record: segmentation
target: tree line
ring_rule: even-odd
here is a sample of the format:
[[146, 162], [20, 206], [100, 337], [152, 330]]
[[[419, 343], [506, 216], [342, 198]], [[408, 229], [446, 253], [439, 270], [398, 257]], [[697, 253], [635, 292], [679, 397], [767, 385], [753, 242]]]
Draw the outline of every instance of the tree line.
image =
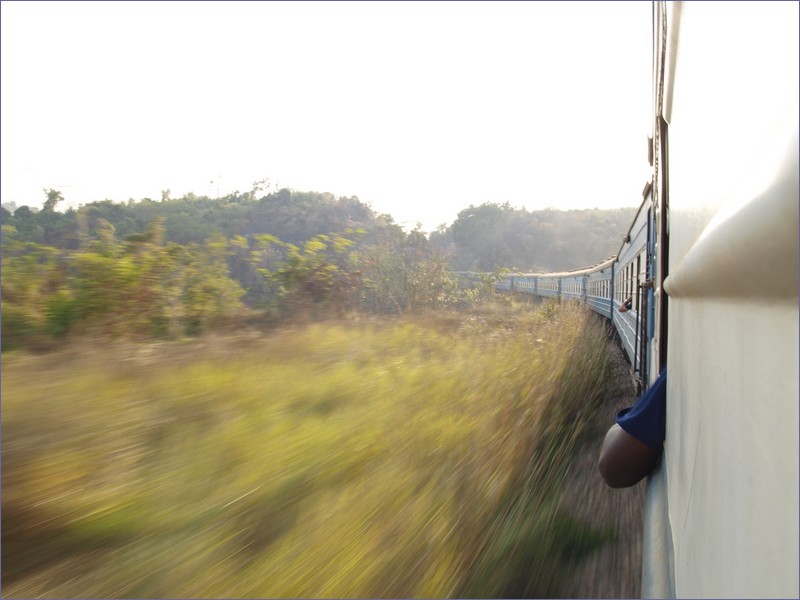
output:
[[[455, 305], [475, 298], [480, 289], [461, 286], [446, 257], [419, 229], [406, 233], [388, 217], [374, 214], [366, 205], [349, 198], [336, 199], [324, 194], [294, 194], [286, 190], [259, 202], [248, 202], [247, 211], [233, 209], [240, 200], [229, 198], [219, 202], [190, 198], [121, 205], [104, 201], [61, 213], [55, 210], [59, 194], [39, 212], [23, 208], [3, 212], [2, 261], [2, 348], [43, 345], [71, 334], [151, 337], [192, 335], [219, 328], [303, 314], [322, 315], [356, 311], [387, 313]], [[269, 207], [270, 226], [265, 226], [259, 207]]]
[[419, 228], [409, 232], [356, 198], [284, 189], [257, 198], [255, 190], [214, 199], [192, 194], [173, 200], [166, 189], [160, 201], [96, 202], [62, 212], [56, 209], [65, 198], [56, 190], [47, 190], [43, 209], [2, 207], [2, 349], [50, 343], [72, 334], [176, 337], [197, 334], [216, 328], [300, 315], [341, 314], [348, 311], [390, 313], [457, 305], [491, 294], [492, 276], [484, 277], [479, 285], [465, 285], [455, 271], [495, 272], [502, 267], [522, 270], [570, 268], [596, 262], [607, 255], [632, 219], [632, 211], [527, 211], [493, 203], [463, 210], [453, 224], [428, 235]]
[[551, 209], [532, 211], [512, 207], [508, 204], [487, 203], [476, 207], [471, 206], [461, 211], [452, 225], [433, 234], [433, 239], [452, 249], [452, 264], [455, 269], [467, 271], [488, 271], [500, 266], [514, 271], [529, 272], [556, 272], [594, 265], [617, 252], [635, 215], [636, 208], [624, 208], [607, 210], [591, 209], [562, 211]]

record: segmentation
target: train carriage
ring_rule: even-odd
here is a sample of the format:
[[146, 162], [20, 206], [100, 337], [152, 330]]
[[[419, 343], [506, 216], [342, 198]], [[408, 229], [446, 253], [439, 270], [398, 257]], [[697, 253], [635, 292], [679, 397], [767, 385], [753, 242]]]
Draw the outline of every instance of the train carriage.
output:
[[586, 279], [587, 290], [586, 295], [586, 302], [592, 310], [612, 319], [614, 309], [611, 297], [611, 292], [614, 276], [614, 267], [616, 262], [614, 256], [599, 265], [588, 273], [587, 272]]
[[[498, 283], [498, 288], [581, 301], [613, 321], [634, 373], [645, 386], [667, 368], [667, 431], [662, 462], [647, 480], [642, 581], [642, 597], [796, 597], [800, 594], [799, 457], [798, 227], [799, 178], [798, 2], [686, 3], [653, 2], [653, 127], [648, 150], [652, 172], [639, 210], [616, 256], [594, 267], [566, 273], [510, 275]], [[749, 44], [747, 32], [768, 33]], [[630, 297], [632, 309], [623, 313], [617, 309]]]
[[[798, 488], [798, 192], [798, 3], [660, 3], [654, 4], [655, 108], [654, 137], [659, 166], [654, 186], [669, 216], [669, 239], [661, 255], [668, 268], [662, 286], [669, 299], [665, 349], [668, 368], [667, 436], [661, 469], [649, 479], [643, 593], [653, 596], [702, 597], [798, 597]], [[752, 32], [758, 41], [745, 43], [746, 32]]]

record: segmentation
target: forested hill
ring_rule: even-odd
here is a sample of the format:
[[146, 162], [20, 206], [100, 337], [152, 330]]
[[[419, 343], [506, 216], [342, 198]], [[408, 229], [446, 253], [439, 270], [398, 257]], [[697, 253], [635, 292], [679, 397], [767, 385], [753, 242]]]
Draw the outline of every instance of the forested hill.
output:
[[[122, 203], [105, 200], [62, 212], [56, 209], [63, 198], [59, 192], [51, 190], [42, 210], [34, 210], [24, 205], [12, 213], [3, 205], [2, 223], [13, 227], [17, 239], [66, 250], [77, 249], [88, 239], [96, 238], [111, 225], [115, 239], [124, 240], [142, 235], [155, 219], [162, 220], [165, 240], [179, 244], [202, 243], [217, 234], [229, 238], [269, 233], [288, 243], [299, 244], [317, 235], [363, 228], [365, 242], [389, 238], [396, 240], [405, 236], [389, 215], [378, 214], [356, 197], [335, 197], [330, 193], [300, 192], [283, 189], [257, 199], [254, 193], [234, 194], [214, 199], [192, 194], [171, 200], [166, 193], [160, 202], [147, 199]], [[488, 203], [463, 209], [452, 224], [428, 235], [432, 246], [443, 250], [454, 270], [493, 271], [499, 268], [527, 271], [560, 271], [594, 264], [615, 253], [635, 214], [635, 208], [604, 210], [597, 209], [561, 211], [552, 209], [537, 211], [513, 208], [508, 204]]]
[[3, 209], [3, 223], [13, 225], [22, 239], [59, 248], [72, 249], [79, 247], [82, 236], [92, 235], [101, 219], [113, 226], [116, 239], [122, 240], [145, 231], [155, 218], [163, 219], [165, 241], [179, 244], [202, 243], [212, 236], [220, 234], [226, 238], [259, 234], [275, 235], [285, 242], [297, 244], [318, 235], [358, 227], [372, 230], [392, 225], [390, 217], [376, 215], [372, 209], [355, 197], [335, 197], [329, 193], [299, 192], [283, 189], [257, 199], [250, 193], [236, 193], [215, 199], [192, 194], [171, 200], [166, 192], [161, 202], [148, 199], [121, 203], [105, 200], [84, 205], [80, 209], [57, 213], [58, 192], [50, 191], [55, 203], [49, 197], [42, 210], [35, 213], [26, 207], [17, 208], [12, 215]]
[[636, 213], [636, 208], [624, 208], [608, 210], [593, 209], [562, 211], [551, 209], [530, 212], [524, 209], [515, 209], [506, 204], [486, 204], [476, 207], [472, 206], [460, 212], [455, 222], [444, 232], [437, 232], [434, 237], [440, 236], [454, 249], [452, 263], [455, 269], [471, 271], [490, 271], [499, 266], [513, 270], [532, 272], [550, 272], [574, 269], [595, 264], [616, 253]]

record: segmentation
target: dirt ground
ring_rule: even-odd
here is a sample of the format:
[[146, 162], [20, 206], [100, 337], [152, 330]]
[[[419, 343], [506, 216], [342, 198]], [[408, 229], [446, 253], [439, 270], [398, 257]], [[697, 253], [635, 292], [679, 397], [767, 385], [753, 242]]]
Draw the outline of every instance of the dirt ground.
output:
[[636, 398], [631, 380], [630, 368], [619, 345], [614, 344], [615, 377], [619, 378], [618, 394], [610, 400], [598, 417], [596, 426], [567, 475], [566, 488], [562, 503], [574, 515], [582, 518], [599, 527], [610, 527], [616, 534], [616, 541], [608, 544], [581, 562], [572, 578], [564, 583], [564, 598], [639, 598], [641, 586], [642, 516], [645, 488], [644, 481], [629, 489], [613, 489], [607, 486], [597, 470], [597, 460], [605, 433], [612, 424], [617, 411], [632, 404]]

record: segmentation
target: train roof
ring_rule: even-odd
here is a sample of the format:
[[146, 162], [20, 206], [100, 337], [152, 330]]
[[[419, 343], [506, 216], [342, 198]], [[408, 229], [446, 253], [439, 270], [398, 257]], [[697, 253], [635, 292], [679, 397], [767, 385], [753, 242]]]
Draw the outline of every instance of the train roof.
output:
[[604, 269], [610, 266], [615, 262], [617, 255], [613, 255], [594, 265], [568, 271], [541, 273], [512, 273], [511, 275], [544, 277], [563, 277], [578, 276]]

